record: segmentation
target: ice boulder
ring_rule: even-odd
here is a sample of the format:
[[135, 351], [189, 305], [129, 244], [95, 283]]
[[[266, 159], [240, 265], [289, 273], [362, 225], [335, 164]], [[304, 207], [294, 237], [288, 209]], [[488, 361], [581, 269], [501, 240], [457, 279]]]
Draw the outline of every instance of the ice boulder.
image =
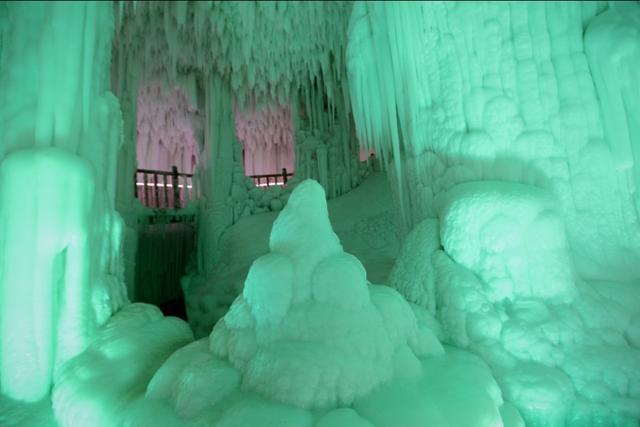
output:
[[562, 219], [553, 198], [542, 189], [522, 184], [503, 181], [466, 182], [455, 186], [439, 199], [441, 226], [441, 240], [445, 251], [454, 261], [475, 273], [488, 289], [487, 295], [491, 301], [509, 300], [525, 297], [537, 297], [568, 303], [575, 297], [575, 276]]

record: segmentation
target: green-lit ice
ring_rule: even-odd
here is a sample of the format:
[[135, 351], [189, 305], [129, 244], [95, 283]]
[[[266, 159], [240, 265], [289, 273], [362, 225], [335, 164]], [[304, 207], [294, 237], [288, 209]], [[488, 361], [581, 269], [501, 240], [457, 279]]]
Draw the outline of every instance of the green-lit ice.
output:
[[[431, 427], [436, 426], [636, 426], [640, 420], [640, 62], [640, 7], [637, 2], [210, 2], [53, 2], [0, 2], [0, 425], [147, 426]], [[194, 164], [197, 201], [188, 207], [197, 217], [197, 253], [182, 281], [190, 322], [164, 316], [156, 306], [129, 301], [145, 283], [135, 283], [138, 224], [146, 210], [134, 196], [135, 166], [169, 168], [173, 163], [188, 171]], [[286, 167], [296, 173], [285, 188], [260, 189], [245, 175]], [[360, 164], [359, 152], [372, 149], [378, 160]], [[162, 90], [174, 98], [165, 103], [159, 95]]]

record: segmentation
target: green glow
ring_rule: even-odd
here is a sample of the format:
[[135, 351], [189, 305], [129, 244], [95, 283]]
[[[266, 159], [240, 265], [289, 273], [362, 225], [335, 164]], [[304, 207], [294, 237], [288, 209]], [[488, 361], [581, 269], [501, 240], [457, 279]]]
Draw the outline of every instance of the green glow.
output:
[[81, 350], [86, 343], [87, 326], [78, 320], [86, 303], [88, 290], [88, 260], [87, 233], [90, 209], [94, 193], [92, 174], [88, 165], [80, 158], [60, 148], [22, 150], [7, 156], [0, 167], [0, 182], [2, 241], [5, 251], [1, 260], [0, 288], [2, 340], [0, 371], [3, 391], [15, 399], [36, 401], [48, 393], [55, 365]]

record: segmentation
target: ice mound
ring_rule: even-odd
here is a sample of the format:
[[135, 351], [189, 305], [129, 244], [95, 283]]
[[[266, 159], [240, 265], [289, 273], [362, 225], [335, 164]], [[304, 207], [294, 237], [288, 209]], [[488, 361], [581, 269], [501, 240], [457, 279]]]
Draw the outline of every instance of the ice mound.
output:
[[238, 297], [227, 314], [215, 327], [210, 337], [210, 348], [215, 355], [230, 362], [242, 375], [244, 387], [283, 402], [304, 408], [348, 405], [380, 384], [399, 375], [418, 378], [422, 373], [418, 357], [443, 353], [442, 347], [430, 331], [419, 328], [410, 306], [395, 290], [381, 286], [368, 286], [365, 269], [357, 258], [344, 251], [329, 222], [324, 190], [316, 181], [308, 180], [299, 185], [292, 194], [287, 205], [274, 224], [270, 240], [270, 252], [256, 260], [249, 271], [242, 296]]
[[193, 339], [193, 335], [185, 321], [171, 317], [164, 317], [158, 308], [147, 304], [136, 303], [127, 305], [110, 318], [97, 332], [94, 340], [86, 351], [63, 365], [56, 374], [52, 398], [56, 418], [61, 426], [104, 426], [125, 425], [123, 420], [130, 416], [136, 397], [140, 395], [155, 372], [170, 354]]
[[552, 198], [541, 189], [523, 184], [498, 181], [461, 183], [446, 193], [441, 200], [441, 237], [443, 246], [448, 255], [459, 264], [473, 271], [488, 288], [487, 296], [493, 301], [526, 297], [548, 298], [563, 302], [570, 302], [575, 294], [575, 279], [562, 220]]
[[424, 219], [408, 236], [392, 274], [392, 284], [410, 301], [433, 313], [441, 325], [444, 342], [473, 351], [490, 365], [508, 401], [516, 406], [528, 425], [585, 425], [586, 420], [604, 425], [631, 425], [640, 418], [640, 352], [632, 329], [640, 312], [640, 299], [633, 284], [587, 283], [575, 275], [571, 251], [565, 239], [563, 222], [551, 195], [538, 188], [510, 182], [485, 181], [464, 183], [454, 187], [437, 200], [439, 218]]

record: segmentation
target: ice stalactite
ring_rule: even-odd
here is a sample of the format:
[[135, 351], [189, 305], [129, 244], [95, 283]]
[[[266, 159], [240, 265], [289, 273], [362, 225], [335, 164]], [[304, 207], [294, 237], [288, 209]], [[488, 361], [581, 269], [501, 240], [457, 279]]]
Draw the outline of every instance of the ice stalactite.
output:
[[[413, 30], [420, 28], [421, 5], [417, 3], [406, 3], [399, 6], [388, 3], [375, 3], [355, 2], [349, 28], [349, 43], [347, 49], [347, 67], [352, 110], [357, 129], [367, 143], [371, 145], [384, 159], [393, 158], [395, 172], [400, 184], [398, 190], [402, 195], [402, 170], [401, 152], [419, 144], [414, 127], [418, 117], [418, 102], [424, 102], [422, 89], [415, 60], [416, 52], [422, 52], [421, 40]], [[375, 98], [375, 102], [371, 102], [371, 98]], [[375, 59], [385, 57], [385, 60]]]
[[[583, 28], [594, 16], [593, 25], [598, 26], [597, 14], [607, 7], [605, 3], [467, 3], [456, 5], [445, 3], [363, 3], [355, 3], [350, 29], [347, 62], [353, 114], [359, 132], [369, 144], [380, 144], [381, 155], [393, 154], [399, 199], [407, 209], [404, 227], [405, 233], [424, 218], [435, 216], [433, 200], [441, 193], [462, 182], [489, 179], [519, 182], [549, 189], [562, 206], [570, 244], [578, 255], [577, 268], [585, 278], [623, 280], [640, 277], [635, 260], [640, 249], [640, 230], [629, 193], [631, 187], [617, 178], [611, 151], [605, 142], [599, 104], [583, 41]], [[620, 63], [631, 65], [634, 57], [631, 39]], [[627, 82], [633, 91], [633, 78], [621, 78], [615, 81]], [[605, 84], [595, 70], [596, 86]], [[612, 102], [611, 91], [599, 98]], [[616, 121], [622, 120], [623, 114], [615, 114]], [[626, 3], [632, 11], [638, 5]], [[605, 65], [591, 65], [592, 70]]]
[[640, 68], [640, 46], [637, 42], [640, 38], [640, 8], [632, 3], [621, 2], [612, 4], [610, 9], [592, 19], [586, 30], [585, 39], [585, 49], [599, 98], [606, 141], [611, 149], [614, 166], [620, 175], [620, 186], [634, 196], [636, 207], [636, 215], [640, 215], [640, 100], [640, 81], [634, 73]]
[[[2, 31], [4, 40], [0, 73], [0, 159], [3, 176], [2, 214], [11, 229], [4, 228], [0, 256], [3, 272], [0, 276], [2, 327], [2, 390], [14, 399], [37, 400], [49, 392], [54, 371], [85, 348], [99, 325], [126, 302], [121, 256], [122, 221], [115, 209], [116, 153], [120, 144], [122, 124], [117, 99], [108, 92], [110, 47], [113, 18], [110, 4], [89, 2], [34, 2], [6, 4], [7, 24]], [[15, 233], [32, 233], [27, 239]], [[14, 375], [25, 375], [19, 381]]]
[[297, 87], [312, 75], [318, 75], [321, 65], [317, 58], [328, 58], [332, 51], [335, 56], [342, 54], [351, 2], [328, 2], [306, 3], [277, 1], [273, 2], [193, 2], [176, 8], [173, 4], [141, 2], [136, 9], [127, 5], [123, 8], [116, 8], [117, 20], [126, 22], [119, 43], [138, 54], [142, 59], [145, 75], [157, 75], [166, 72], [170, 80], [177, 76], [187, 67], [207, 75], [211, 69], [230, 84], [230, 88], [244, 110], [251, 102], [285, 104], [293, 97]]
[[[48, 392], [56, 365], [81, 351], [88, 341], [91, 329], [89, 273], [89, 217], [95, 192], [95, 179], [88, 163], [63, 149], [51, 148], [38, 150], [21, 150], [5, 158], [0, 168], [2, 235], [3, 258], [0, 273], [2, 280], [0, 299], [3, 303], [0, 319], [2, 344], [2, 356], [0, 366], [3, 392], [17, 399], [37, 400]], [[29, 189], [32, 197], [24, 198], [25, 189]]]
[[195, 138], [199, 117], [196, 106], [192, 104], [189, 98], [183, 91], [176, 87], [166, 92], [160, 83], [146, 83], [139, 88], [137, 115], [138, 130], [137, 141], [137, 163], [139, 168], [146, 169], [169, 171], [175, 165], [181, 173], [193, 173], [199, 156], [199, 146]]
[[276, 174], [281, 172], [285, 167], [288, 173], [294, 173], [295, 159], [293, 127], [290, 106], [266, 106], [261, 108], [254, 106], [248, 112], [244, 112], [237, 107], [235, 111], [235, 118], [236, 134], [244, 149], [244, 170], [246, 175]]
[[[120, 103], [122, 114], [122, 143], [117, 152], [116, 173], [116, 206], [124, 221], [123, 242], [123, 251], [125, 282], [127, 286], [127, 291], [131, 298], [135, 301], [135, 267], [137, 247], [137, 212], [134, 200], [134, 186], [131, 184], [137, 168], [136, 150], [137, 134], [137, 114], [138, 98], [140, 75], [139, 77], [140, 66], [134, 53], [122, 49], [118, 44], [114, 42], [111, 68], [112, 82], [111, 86]], [[116, 28], [116, 40], [122, 29], [122, 25]], [[124, 7], [124, 2], [119, 3]], [[127, 7], [131, 7], [129, 2]]]
[[344, 70], [339, 69], [341, 62], [337, 57], [331, 57], [328, 63], [324, 64], [319, 75], [311, 77], [309, 81], [301, 86], [294, 116], [296, 143], [296, 170], [298, 179], [314, 179], [321, 183], [329, 199], [342, 195], [356, 187], [370, 171], [372, 165], [359, 161], [359, 148], [355, 136], [354, 124], [349, 109], [349, 105], [343, 96], [346, 89], [346, 82], [344, 78]]

